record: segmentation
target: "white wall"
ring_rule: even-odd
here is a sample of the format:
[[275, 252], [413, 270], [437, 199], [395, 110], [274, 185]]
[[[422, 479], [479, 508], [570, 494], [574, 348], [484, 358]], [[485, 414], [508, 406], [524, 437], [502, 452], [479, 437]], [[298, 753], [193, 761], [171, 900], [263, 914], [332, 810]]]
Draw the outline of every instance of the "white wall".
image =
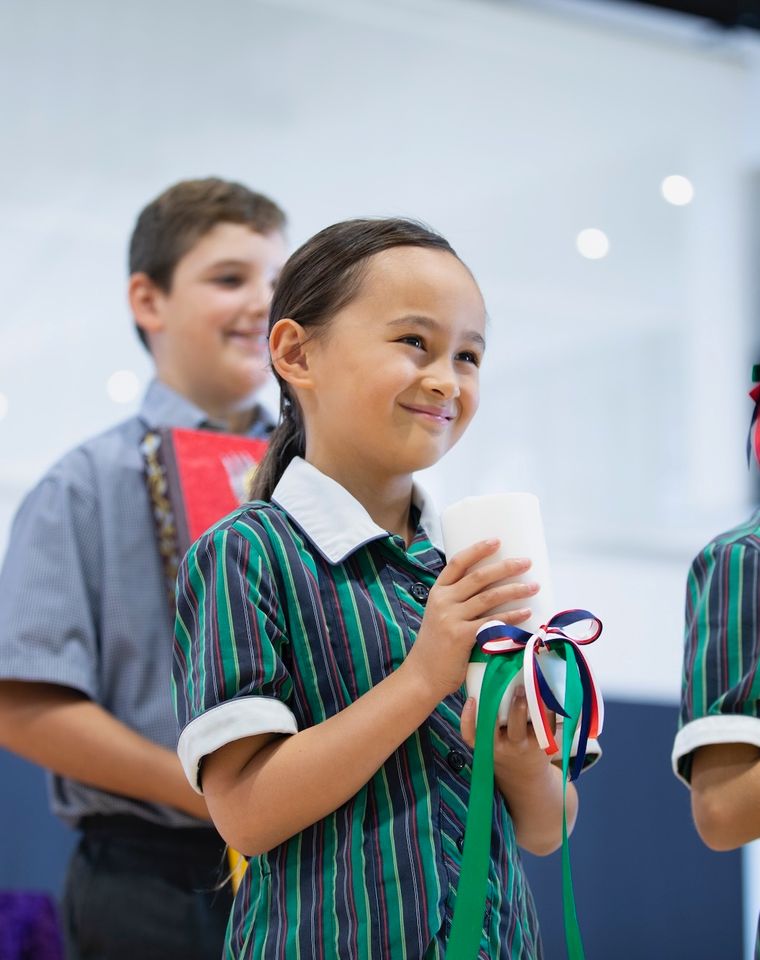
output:
[[[276, 196], [291, 212], [294, 244], [328, 222], [350, 215], [402, 213], [425, 218], [448, 235], [480, 278], [492, 317], [481, 412], [467, 439], [426, 480], [444, 503], [466, 493], [503, 488], [535, 490], [542, 498], [559, 591], [571, 602], [596, 608], [609, 626], [595, 656], [610, 693], [672, 701], [678, 690], [683, 579], [690, 556], [705, 538], [743, 515], [748, 485], [743, 458], [750, 327], [746, 178], [758, 158], [749, 135], [754, 47], [679, 28], [669, 18], [634, 14], [595, 20], [588, 4], [515, 3], [504, 5], [453, 0], [230, 0], [222, 5], [138, 0], [128, 5], [31, 0], [0, 11], [0, 88], [3, 92], [4, 162], [0, 350], [0, 391], [8, 395], [9, 413], [0, 423], [0, 544], [20, 491], [65, 448], [129, 411], [108, 401], [103, 386], [111, 371], [128, 366], [146, 380], [150, 367], [132, 332], [124, 297], [125, 244], [138, 208], [175, 178], [215, 173], [244, 180]], [[689, 208], [669, 207], [658, 194], [662, 176], [675, 172], [692, 176], [697, 196]], [[604, 228], [612, 241], [606, 260], [584, 261], [574, 249], [575, 234], [587, 225]], [[643, 651], [661, 651], [654, 666]]]

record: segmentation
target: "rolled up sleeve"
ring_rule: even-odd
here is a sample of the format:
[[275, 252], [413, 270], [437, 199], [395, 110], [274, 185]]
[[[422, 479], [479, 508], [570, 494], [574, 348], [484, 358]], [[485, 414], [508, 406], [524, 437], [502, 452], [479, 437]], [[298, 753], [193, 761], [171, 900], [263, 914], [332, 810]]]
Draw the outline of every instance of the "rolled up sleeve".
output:
[[296, 733], [297, 724], [289, 703], [294, 686], [283, 656], [287, 643], [285, 624], [266, 544], [247, 529], [246, 536], [226, 525], [209, 532], [192, 546], [182, 563], [178, 576], [173, 673], [173, 694], [180, 730], [178, 753], [189, 782], [201, 792], [201, 759], [231, 741], [263, 733]]
[[713, 542], [699, 555], [692, 565], [687, 584], [685, 648], [680, 721], [672, 756], [674, 773], [688, 785], [691, 778], [691, 764], [694, 751], [702, 746], [725, 743], [747, 743], [760, 747], [760, 556], [760, 552], [752, 539], [726, 543]]

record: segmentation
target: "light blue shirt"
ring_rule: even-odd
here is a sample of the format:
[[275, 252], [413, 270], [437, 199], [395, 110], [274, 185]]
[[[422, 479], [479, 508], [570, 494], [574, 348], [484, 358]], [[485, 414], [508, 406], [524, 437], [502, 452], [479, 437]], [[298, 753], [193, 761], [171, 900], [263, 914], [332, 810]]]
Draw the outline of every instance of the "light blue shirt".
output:
[[[147, 431], [163, 427], [212, 428], [207, 414], [157, 380], [150, 383], [138, 414], [77, 447], [56, 463], [24, 500], [14, 521], [0, 579], [0, 678], [54, 683], [79, 690], [147, 739], [173, 750], [179, 734], [170, 695], [173, 619], [168, 607], [164, 574], [158, 550], [140, 445]], [[135, 814], [155, 822], [182, 827], [201, 823], [178, 811], [112, 794], [63, 777], [50, 776], [52, 810], [71, 824], [91, 814]], [[273, 424], [262, 411], [248, 435], [265, 438]]]

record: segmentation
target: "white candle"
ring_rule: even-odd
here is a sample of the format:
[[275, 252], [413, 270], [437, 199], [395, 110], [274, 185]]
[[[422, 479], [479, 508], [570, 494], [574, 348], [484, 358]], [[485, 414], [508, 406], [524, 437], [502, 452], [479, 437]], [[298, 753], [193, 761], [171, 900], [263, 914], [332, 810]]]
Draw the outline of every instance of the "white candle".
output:
[[[557, 612], [554, 608], [548, 556], [538, 498], [530, 493], [505, 493], [466, 498], [448, 507], [443, 513], [441, 519], [446, 554], [449, 559], [462, 550], [481, 540], [497, 538], [501, 541], [499, 549], [485, 560], [481, 561], [478, 566], [509, 558], [528, 557], [533, 565], [524, 573], [508, 579], [504, 583], [537, 582], [540, 586], [539, 592], [532, 597], [508, 602], [483, 614], [499, 620], [499, 614], [528, 607], [532, 610], [530, 618], [518, 625], [533, 634]], [[469, 695], [478, 698], [485, 668], [484, 663], [471, 663], [468, 669], [466, 682]], [[506, 692], [499, 709], [499, 724], [505, 724], [514, 688], [524, 681], [519, 673]], [[562, 676], [552, 677], [556, 684], [564, 686], [564, 663], [560, 661], [549, 667], [549, 672], [555, 673], [554, 666]]]
[[537, 582], [540, 586], [539, 593], [533, 597], [509, 602], [491, 611], [494, 615], [526, 607], [532, 610], [531, 618], [519, 626], [533, 633], [554, 614], [552, 591], [548, 556], [538, 498], [530, 493], [507, 493], [466, 498], [448, 507], [441, 517], [446, 555], [449, 560], [457, 553], [479, 541], [497, 537], [501, 542], [499, 550], [481, 563], [486, 564], [506, 558], [528, 557], [532, 563], [528, 571], [504, 582]]

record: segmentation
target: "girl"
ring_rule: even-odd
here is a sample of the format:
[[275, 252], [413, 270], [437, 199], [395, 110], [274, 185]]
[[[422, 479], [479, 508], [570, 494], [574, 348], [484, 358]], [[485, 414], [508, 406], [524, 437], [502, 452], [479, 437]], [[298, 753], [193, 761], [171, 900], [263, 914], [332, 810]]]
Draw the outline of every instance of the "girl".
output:
[[[436, 515], [413, 480], [414, 471], [433, 465], [462, 435], [477, 408], [479, 369], [485, 346], [485, 308], [476, 281], [445, 240], [419, 223], [397, 220], [351, 220], [322, 230], [290, 258], [277, 285], [270, 317], [270, 350], [282, 393], [281, 420], [254, 484], [255, 501], [219, 524], [191, 547], [179, 575], [175, 680], [181, 735], [178, 750], [191, 784], [204, 793], [211, 816], [226, 841], [252, 858], [232, 911], [225, 956], [239, 958], [444, 958], [456, 896], [472, 760], [474, 705], [461, 692], [470, 651], [487, 611], [504, 602], [534, 595], [537, 586], [502, 582], [529, 568], [529, 560], [489, 561], [499, 542], [484, 541], [444, 562]], [[496, 793], [489, 881], [479, 958], [533, 958], [542, 955], [535, 916], [516, 844], [542, 855], [561, 843], [562, 776], [534, 742], [523, 697], [515, 699], [507, 727], [495, 736]], [[530, 615], [525, 608], [503, 619], [519, 624]], [[568, 807], [572, 824], [577, 798], [570, 787]]]

